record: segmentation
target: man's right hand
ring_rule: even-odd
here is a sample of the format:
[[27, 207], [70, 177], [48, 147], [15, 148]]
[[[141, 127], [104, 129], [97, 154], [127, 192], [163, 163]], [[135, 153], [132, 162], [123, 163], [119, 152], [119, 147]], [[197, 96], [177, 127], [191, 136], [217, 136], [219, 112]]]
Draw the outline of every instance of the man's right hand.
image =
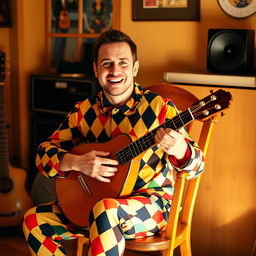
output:
[[99, 151], [95, 151], [95, 150], [81, 155], [77, 155], [68, 153], [64, 155], [64, 156], [61, 160], [59, 165], [60, 171], [68, 171], [72, 170], [75, 171], [79, 171], [91, 177], [98, 179], [99, 181], [106, 182], [110, 182], [109, 176], [110, 177], [114, 176], [117, 169], [118, 161], [108, 158], [108, 157], [110, 153], [109, 152]]

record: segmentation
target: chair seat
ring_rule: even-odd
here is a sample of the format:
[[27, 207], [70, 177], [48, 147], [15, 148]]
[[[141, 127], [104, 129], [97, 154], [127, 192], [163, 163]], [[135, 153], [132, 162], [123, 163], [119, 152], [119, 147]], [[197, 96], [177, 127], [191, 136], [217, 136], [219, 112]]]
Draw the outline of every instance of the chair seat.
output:
[[169, 239], [164, 237], [162, 234], [158, 234], [158, 235], [151, 236], [143, 238], [132, 239], [126, 240], [126, 249], [141, 251], [155, 251], [164, 250], [168, 248], [170, 244], [170, 240]]
[[[144, 251], [159, 251], [168, 249], [170, 246], [170, 242], [171, 242], [169, 238], [165, 237], [165, 232], [162, 232], [156, 235], [142, 238], [126, 240], [126, 248], [131, 250]], [[175, 243], [177, 246], [183, 242], [186, 236], [187, 229], [187, 225], [180, 223], [177, 229]]]

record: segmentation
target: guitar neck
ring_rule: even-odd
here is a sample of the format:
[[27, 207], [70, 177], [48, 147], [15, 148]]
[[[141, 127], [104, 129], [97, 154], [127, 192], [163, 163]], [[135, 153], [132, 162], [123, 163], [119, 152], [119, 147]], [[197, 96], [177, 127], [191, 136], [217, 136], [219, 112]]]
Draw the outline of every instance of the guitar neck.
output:
[[8, 166], [9, 160], [8, 153], [8, 149], [7, 134], [5, 117], [4, 104], [4, 90], [3, 83], [1, 83], [0, 86], [0, 146], [0, 176], [5, 176], [5, 177], [9, 176], [9, 171]]
[[125, 163], [130, 161], [137, 156], [148, 149], [155, 144], [155, 142], [154, 138], [158, 129], [162, 127], [162, 128], [167, 129], [165, 128], [170, 128], [174, 130], [177, 130], [191, 122], [194, 118], [193, 114], [192, 113], [189, 107], [188, 109], [179, 114], [178, 114], [173, 118], [168, 120], [163, 124], [159, 126], [140, 138], [119, 151], [115, 154], [116, 158], [121, 165], [125, 164]]

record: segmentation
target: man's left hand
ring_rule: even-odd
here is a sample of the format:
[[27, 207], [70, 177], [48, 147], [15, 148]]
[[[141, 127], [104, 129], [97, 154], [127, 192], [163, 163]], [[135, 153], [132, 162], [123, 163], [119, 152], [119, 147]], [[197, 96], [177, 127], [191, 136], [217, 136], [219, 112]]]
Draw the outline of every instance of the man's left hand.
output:
[[188, 146], [185, 140], [184, 129], [182, 128], [176, 131], [169, 128], [164, 129], [160, 128], [157, 132], [155, 136], [155, 141], [156, 145], [166, 153], [170, 155], [172, 155], [178, 160], [183, 158], [187, 149]]

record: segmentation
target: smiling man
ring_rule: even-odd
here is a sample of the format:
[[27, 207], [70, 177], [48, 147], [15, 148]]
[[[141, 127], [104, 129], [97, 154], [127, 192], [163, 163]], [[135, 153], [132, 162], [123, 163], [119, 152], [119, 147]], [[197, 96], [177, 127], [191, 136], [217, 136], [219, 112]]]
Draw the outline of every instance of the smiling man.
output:
[[[67, 175], [71, 170], [83, 173], [102, 182], [111, 182], [111, 178], [118, 172], [118, 160], [108, 157], [110, 153], [106, 150], [93, 150], [81, 155], [71, 154], [70, 150], [79, 143], [106, 142], [122, 133], [129, 135], [135, 141], [173, 117], [177, 114], [176, 108], [170, 100], [143, 88], [133, 81], [139, 69], [136, 44], [122, 31], [112, 30], [101, 35], [94, 46], [94, 71], [102, 89], [96, 96], [92, 96], [77, 104], [60, 126], [47, 141], [40, 144], [36, 160], [37, 167], [44, 175], [50, 178]], [[89, 234], [90, 244], [88, 255], [105, 255], [112, 256], [123, 255], [125, 247], [125, 240], [154, 235], [159, 232], [165, 230], [173, 194], [176, 172], [186, 171], [189, 178], [193, 178], [203, 171], [204, 159], [201, 151], [183, 129], [176, 130], [159, 128], [155, 136], [155, 144], [147, 149], [140, 160], [138, 176], [134, 177], [135, 185], [130, 196], [125, 198], [104, 198], [96, 203], [90, 214]], [[62, 255], [67, 255], [60, 243], [60, 239], [73, 239], [83, 235], [68, 222], [57, 201], [47, 204], [34, 207], [25, 214], [23, 227], [25, 236], [30, 249], [31, 255]], [[97, 189], [101, 190], [100, 185]]]

